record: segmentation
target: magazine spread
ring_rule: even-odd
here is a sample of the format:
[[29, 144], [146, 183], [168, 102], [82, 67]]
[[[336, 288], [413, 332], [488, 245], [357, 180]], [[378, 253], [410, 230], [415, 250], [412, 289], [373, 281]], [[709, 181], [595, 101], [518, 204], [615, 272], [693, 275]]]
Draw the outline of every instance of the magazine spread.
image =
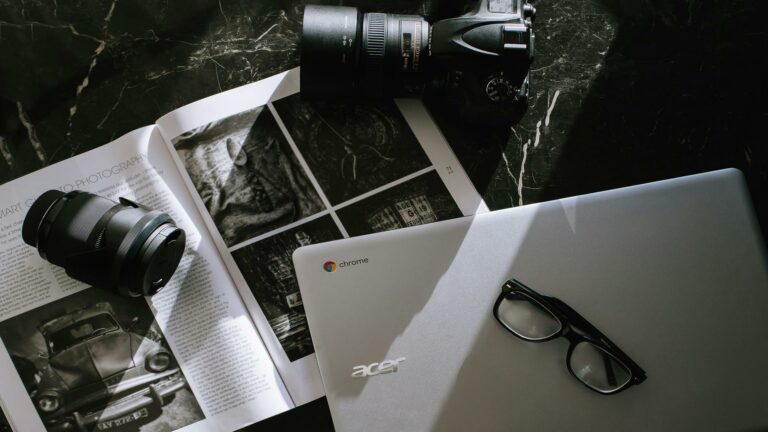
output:
[[[0, 249], [4, 259], [0, 263], [0, 340], [4, 349], [0, 350], [0, 394], [14, 428], [19, 431], [64, 430], [72, 421], [71, 411], [81, 413], [80, 420], [88, 430], [103, 429], [123, 423], [156, 423], [158, 430], [228, 430], [274, 415], [293, 405], [250, 319], [182, 181], [156, 127], [148, 127], [133, 132], [105, 146], [1, 186]], [[18, 233], [27, 207], [44, 191], [53, 188], [64, 190], [83, 189], [114, 199], [122, 196], [169, 213], [187, 234], [186, 254], [167, 286], [149, 300], [127, 298], [100, 288], [88, 287], [66, 276], [63, 270], [44, 261], [33, 248], [23, 243]], [[160, 345], [170, 349], [179, 365], [157, 374], [144, 368], [145, 356]], [[34, 405], [43, 395], [52, 393], [60, 397], [63, 408], [44, 416]], [[159, 407], [152, 403], [149, 387], [170, 388]], [[94, 398], [114, 398], [101, 404], [107, 416], [94, 409]], [[134, 405], [137, 398], [151, 403]]]
[[[0, 186], [0, 383], [0, 402], [15, 430], [121, 429], [162, 430], [231, 430], [259, 421], [324, 395], [291, 261], [292, 251], [303, 245], [488, 211], [421, 102], [410, 100], [345, 108], [335, 105], [300, 100], [297, 68], [267, 79], [201, 100], [162, 117], [156, 125], [136, 130], [107, 145]], [[21, 242], [20, 229], [27, 210], [36, 197], [48, 189], [89, 191], [113, 199], [124, 197], [170, 214], [188, 236], [184, 257], [167, 287], [151, 298], [131, 299], [69, 279], [63, 270], [42, 260], [35, 249]], [[153, 373], [143, 366], [147, 356], [161, 348], [173, 353], [175, 360], [167, 370]]]

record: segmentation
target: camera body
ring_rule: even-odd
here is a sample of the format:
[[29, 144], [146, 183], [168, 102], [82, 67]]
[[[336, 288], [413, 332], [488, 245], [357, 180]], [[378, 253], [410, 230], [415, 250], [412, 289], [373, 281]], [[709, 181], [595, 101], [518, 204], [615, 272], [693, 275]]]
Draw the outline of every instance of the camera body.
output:
[[302, 95], [311, 98], [365, 97], [369, 98], [432, 95], [451, 106], [464, 118], [487, 119], [506, 118], [510, 112], [526, 107], [529, 88], [528, 72], [534, 57], [534, 35], [532, 21], [535, 16], [535, 8], [524, 0], [479, 0], [471, 11], [462, 15], [429, 23], [421, 16], [378, 13], [361, 14], [356, 8], [308, 5], [305, 9], [301, 51], [301, 77]]
[[429, 48], [429, 62], [432, 76], [440, 80], [431, 84], [439, 91], [446, 92], [444, 97], [470, 117], [491, 120], [494, 116], [507, 115], [508, 111], [527, 106], [529, 89], [529, 69], [534, 57], [535, 36], [532, 24], [535, 14], [535, 8], [524, 0], [480, 0], [472, 11], [464, 15], [435, 22], [432, 26]]

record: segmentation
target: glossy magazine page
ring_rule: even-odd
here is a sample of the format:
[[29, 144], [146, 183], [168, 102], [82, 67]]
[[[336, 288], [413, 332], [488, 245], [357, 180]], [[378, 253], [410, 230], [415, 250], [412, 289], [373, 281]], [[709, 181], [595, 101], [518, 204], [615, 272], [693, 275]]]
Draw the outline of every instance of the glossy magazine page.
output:
[[[0, 186], [0, 383], [0, 399], [16, 431], [102, 430], [169, 431], [174, 430], [229, 431], [285, 411], [293, 405], [219, 255], [192, 202], [156, 126], [150, 126], [128, 134], [107, 145]], [[35, 198], [48, 189], [89, 191], [114, 200], [121, 196], [169, 214], [186, 233], [186, 249], [180, 265], [166, 287], [152, 298], [127, 298], [105, 289], [91, 287], [68, 277], [62, 269], [43, 260], [36, 249], [22, 242], [20, 232], [23, 219]], [[163, 367], [150, 367], [150, 360], [160, 352], [172, 359]]]
[[488, 211], [486, 206], [433, 121], [419, 100], [401, 100], [359, 104], [307, 101], [299, 95], [299, 69], [293, 70], [192, 103], [163, 117], [157, 123], [193, 198], [296, 405], [315, 399], [324, 394], [303, 306], [291, 260], [292, 251], [304, 245], [433, 222]]

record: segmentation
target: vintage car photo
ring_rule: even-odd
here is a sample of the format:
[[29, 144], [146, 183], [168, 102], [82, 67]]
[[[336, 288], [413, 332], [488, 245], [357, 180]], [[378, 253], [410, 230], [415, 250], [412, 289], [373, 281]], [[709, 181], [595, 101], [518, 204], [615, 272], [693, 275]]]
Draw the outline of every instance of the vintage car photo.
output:
[[91, 288], [0, 323], [0, 336], [10, 353], [19, 376], [48, 431], [171, 431], [205, 418], [186, 380], [143, 299], [119, 298], [105, 291]]

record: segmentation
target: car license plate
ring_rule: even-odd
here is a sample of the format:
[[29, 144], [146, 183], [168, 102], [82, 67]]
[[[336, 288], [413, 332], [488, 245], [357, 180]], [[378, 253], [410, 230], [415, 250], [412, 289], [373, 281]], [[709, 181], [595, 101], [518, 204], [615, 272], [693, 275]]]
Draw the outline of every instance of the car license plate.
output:
[[129, 414], [115, 419], [105, 421], [98, 423], [97, 428], [99, 430], [108, 430], [122, 426], [131, 423], [135, 422], [143, 418], [149, 417], [149, 413], [146, 407]]

